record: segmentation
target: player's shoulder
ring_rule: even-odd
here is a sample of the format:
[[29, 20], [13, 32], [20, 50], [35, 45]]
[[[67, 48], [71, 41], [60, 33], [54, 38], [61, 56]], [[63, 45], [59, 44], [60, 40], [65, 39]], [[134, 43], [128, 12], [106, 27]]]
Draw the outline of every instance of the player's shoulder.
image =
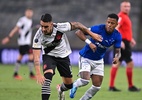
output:
[[66, 31], [68, 28], [70, 30], [71, 29], [71, 25], [70, 22], [61, 22], [59, 23], [53, 23], [54, 29], [58, 30], [59, 31]]
[[40, 26], [36, 33], [36, 37], [37, 35], [38, 37], [43, 35], [42, 32], [42, 31]]
[[92, 30], [93, 28], [98, 29], [102, 29], [106, 26], [103, 24], [99, 24], [91, 26]]
[[121, 33], [116, 29], [114, 29], [114, 33], [119, 34]]
[[18, 21], [21, 22], [25, 22], [29, 21], [25, 16], [21, 16], [23, 17], [20, 17]]
[[21, 17], [17, 20], [19, 21], [23, 21], [24, 20], [24, 16], [22, 17]]
[[27, 18], [24, 16], [23, 16], [18, 19], [24, 20]]
[[97, 26], [101, 29], [105, 29], [106, 24], [105, 26], [105, 24], [101, 24]]
[[91, 31], [96, 33], [100, 33], [104, 32], [105, 28], [105, 25], [103, 24], [99, 24], [95, 25], [91, 27]]
[[40, 26], [37, 31], [38, 33], [42, 34], [42, 30]]
[[53, 26], [56, 27], [56, 28], [65, 26], [70, 24], [70, 22], [60, 22], [56, 23], [53, 23]]
[[115, 28], [114, 33], [116, 36], [117, 37], [121, 37], [121, 33], [117, 30]]
[[96, 29], [101, 32], [105, 30], [105, 26], [107, 25], [104, 24], [98, 24], [100, 25], [96, 25]]

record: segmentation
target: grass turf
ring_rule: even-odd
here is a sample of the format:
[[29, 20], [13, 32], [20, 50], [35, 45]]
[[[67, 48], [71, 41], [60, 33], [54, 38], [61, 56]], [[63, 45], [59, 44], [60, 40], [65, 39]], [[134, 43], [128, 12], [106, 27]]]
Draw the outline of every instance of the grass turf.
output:
[[[16, 80], [14, 80], [12, 76], [13, 74], [13, 65], [4, 65], [0, 64], [0, 100], [41, 100], [41, 97], [40, 92], [41, 86], [37, 84], [35, 80], [31, 80], [29, 77], [29, 73], [28, 68], [26, 65], [22, 65], [19, 71], [20, 74], [24, 79], [20, 81]], [[115, 84], [116, 83], [117, 88], [121, 89], [123, 91], [119, 92], [112, 92], [108, 91], [109, 78], [110, 66], [109, 68], [106, 64], [105, 69], [105, 74], [101, 90], [94, 96], [92, 100], [142, 100], [142, 91], [140, 92], [129, 92], [128, 90], [127, 79], [125, 73], [125, 69], [124, 67], [120, 67], [117, 74], [116, 80]], [[51, 86], [52, 93], [51, 94], [50, 100], [58, 100], [57, 95], [56, 85], [61, 83], [62, 81], [57, 71], [56, 74], [53, 78], [53, 80]], [[140, 68], [134, 68], [134, 75], [133, 80], [135, 85], [141, 88], [142, 88], [142, 76], [141, 78], [142, 69]], [[79, 99], [90, 86], [91, 86], [91, 81], [90, 84], [84, 87], [79, 88], [74, 99], [73, 100], [79, 100]], [[73, 75], [74, 75], [73, 78], [74, 80], [78, 78], [77, 76], [78, 72], [78, 67], [72, 67]], [[65, 91], [66, 99], [67, 100], [72, 100], [72, 99], [69, 98], [69, 91], [67, 91], [66, 93]]]

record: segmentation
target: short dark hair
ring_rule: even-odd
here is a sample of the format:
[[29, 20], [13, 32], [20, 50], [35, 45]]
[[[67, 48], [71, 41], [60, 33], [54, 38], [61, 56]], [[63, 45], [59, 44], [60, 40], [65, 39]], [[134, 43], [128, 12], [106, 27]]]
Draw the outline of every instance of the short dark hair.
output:
[[41, 20], [44, 22], [51, 22], [52, 20], [52, 16], [49, 14], [47, 13], [41, 16]]
[[119, 18], [117, 14], [113, 13], [108, 15], [109, 18], [113, 18], [117, 20], [117, 22]]

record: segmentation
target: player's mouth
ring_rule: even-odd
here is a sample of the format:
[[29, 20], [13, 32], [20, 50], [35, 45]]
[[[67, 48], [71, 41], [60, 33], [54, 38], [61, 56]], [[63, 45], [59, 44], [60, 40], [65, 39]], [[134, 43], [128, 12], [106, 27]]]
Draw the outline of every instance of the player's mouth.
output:
[[111, 33], [113, 31], [112, 28], [108, 27], [107, 30], [108, 33]]

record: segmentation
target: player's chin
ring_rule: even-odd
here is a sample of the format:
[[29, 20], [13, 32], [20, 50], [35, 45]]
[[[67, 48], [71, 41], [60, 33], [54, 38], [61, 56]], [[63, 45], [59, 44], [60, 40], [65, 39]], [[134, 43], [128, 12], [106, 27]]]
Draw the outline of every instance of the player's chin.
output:
[[111, 34], [113, 31], [107, 31], [107, 33]]
[[44, 35], [48, 35], [48, 33], [47, 32], [43, 32]]
[[108, 28], [107, 31], [107, 33], [112, 33], [114, 31], [112, 29]]

